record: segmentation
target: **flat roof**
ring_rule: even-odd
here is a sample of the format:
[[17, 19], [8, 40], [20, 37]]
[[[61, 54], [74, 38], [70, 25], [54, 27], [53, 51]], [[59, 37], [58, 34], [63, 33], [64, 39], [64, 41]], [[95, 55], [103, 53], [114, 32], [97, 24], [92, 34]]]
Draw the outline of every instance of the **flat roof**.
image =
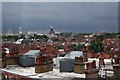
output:
[[[22, 67], [18, 65], [7, 65], [7, 67], [2, 69], [0, 69], [2, 71], [3, 71], [17, 75], [24, 76], [22, 77], [35, 78], [39, 79], [46, 78], [85, 78], [85, 74], [79, 74], [72, 72], [60, 72], [59, 68], [53, 68], [53, 71], [51, 71], [43, 73], [35, 73], [35, 67]], [[113, 68], [111, 64], [107, 64], [106, 63], [105, 67], [100, 67], [102, 68], [99, 72], [99, 73], [104, 75], [105, 71], [102, 70], [105, 69], [109, 69], [113, 70]], [[88, 58], [88, 62], [90, 62], [94, 60], [96, 61], [96, 65], [98, 68], [99, 64], [99, 59], [93, 58]], [[113, 76], [114, 72], [112, 71], [107, 71], [107, 76]], [[109, 59], [105, 59], [106, 62], [110, 62], [111, 63], [111, 60]]]
[[51, 71], [43, 73], [35, 73], [35, 67], [23, 67], [16, 65], [9, 65], [5, 68], [0, 70], [17, 75], [24, 76], [22, 77], [35, 78], [39, 79], [46, 78], [85, 78], [85, 74], [79, 74], [72, 72], [60, 72], [58, 68], [53, 68], [53, 71]]

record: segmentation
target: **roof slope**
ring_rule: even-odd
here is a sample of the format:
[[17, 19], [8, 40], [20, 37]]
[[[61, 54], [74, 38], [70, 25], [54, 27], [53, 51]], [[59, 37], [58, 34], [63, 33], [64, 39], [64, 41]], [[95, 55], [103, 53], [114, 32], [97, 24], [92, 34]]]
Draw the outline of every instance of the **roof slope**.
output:
[[33, 56], [41, 52], [39, 51], [41, 50], [31, 50], [29, 51], [23, 55], [29, 56]]
[[65, 58], [75, 59], [75, 57], [78, 57], [82, 56], [83, 58], [83, 52], [81, 51], [71, 51], [65, 55]]

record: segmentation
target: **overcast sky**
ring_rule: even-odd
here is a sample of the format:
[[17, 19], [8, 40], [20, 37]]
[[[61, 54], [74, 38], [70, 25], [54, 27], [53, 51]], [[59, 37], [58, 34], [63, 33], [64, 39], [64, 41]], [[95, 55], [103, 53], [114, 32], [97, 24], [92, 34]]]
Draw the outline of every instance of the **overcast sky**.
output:
[[0, 0], [3, 2], [116, 2], [120, 1], [120, 0]]
[[29, 31], [45, 32], [49, 32], [48, 31], [50, 28], [50, 26], [53, 26], [55, 30], [55, 31], [64, 32], [72, 32], [79, 33], [84, 32], [93, 33], [102, 31], [111, 32], [117, 32], [118, 30], [118, 3], [116, 2], [62, 2], [64, 3], [60, 2], [38, 2], [20, 2], [3, 2], [2, 5], [2, 27], [3, 33], [5, 33], [9, 30], [7, 29], [11, 29], [13, 33], [14, 33], [18, 32], [19, 26], [22, 26], [22, 29], [24, 33], [28, 32]]

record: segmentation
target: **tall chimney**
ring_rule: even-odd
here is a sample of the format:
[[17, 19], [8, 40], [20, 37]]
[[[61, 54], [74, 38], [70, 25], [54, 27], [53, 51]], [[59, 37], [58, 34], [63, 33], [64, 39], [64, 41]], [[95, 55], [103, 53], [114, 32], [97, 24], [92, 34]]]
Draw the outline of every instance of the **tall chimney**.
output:
[[88, 60], [88, 54], [87, 45], [85, 45], [83, 51], [84, 58], [84, 62], [87, 62]]

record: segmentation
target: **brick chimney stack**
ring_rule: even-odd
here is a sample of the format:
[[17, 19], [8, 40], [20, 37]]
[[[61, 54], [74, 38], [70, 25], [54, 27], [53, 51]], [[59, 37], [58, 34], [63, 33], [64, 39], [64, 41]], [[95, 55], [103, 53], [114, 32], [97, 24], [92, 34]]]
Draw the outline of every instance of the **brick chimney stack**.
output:
[[83, 74], [84, 74], [84, 68], [83, 57], [81, 56], [79, 57], [75, 57], [74, 68], [74, 73]]
[[104, 66], [104, 57], [99, 57], [99, 62], [100, 66]]
[[113, 65], [114, 76], [116, 79], [120, 79], [120, 64], [117, 64]]
[[54, 70], [53, 69], [53, 60], [51, 56], [41, 56], [36, 58], [35, 69], [35, 73], [42, 73], [50, 71]]
[[87, 62], [86, 65], [86, 71], [85, 69], [86, 78], [90, 78], [88, 79], [93, 78], [98, 78], [98, 69], [96, 69], [96, 61], [91, 61], [93, 62]]
[[85, 62], [89, 61], [88, 60], [88, 52], [87, 45], [85, 45], [83, 49], [84, 61]]
[[113, 65], [114, 76], [115, 78], [120, 79], [120, 57], [116, 57], [115, 59], [115, 63]]

